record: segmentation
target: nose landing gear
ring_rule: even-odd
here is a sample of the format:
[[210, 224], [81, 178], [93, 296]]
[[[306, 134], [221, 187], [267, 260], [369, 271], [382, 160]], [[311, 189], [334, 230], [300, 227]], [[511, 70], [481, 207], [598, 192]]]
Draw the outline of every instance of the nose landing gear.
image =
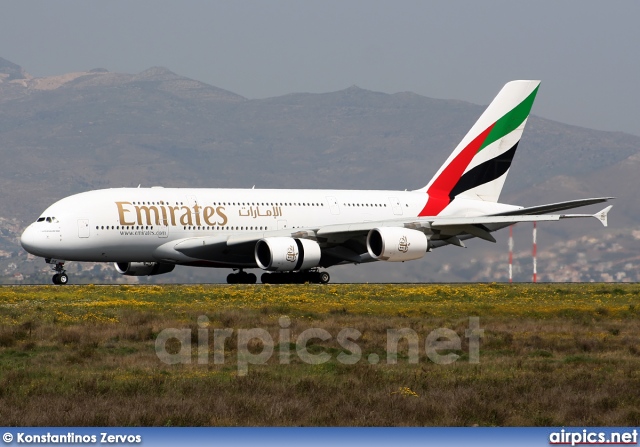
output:
[[57, 260], [53, 259], [45, 259], [46, 262], [51, 265], [52, 269], [56, 272], [53, 276], [52, 279], [53, 284], [58, 285], [64, 285], [68, 284], [69, 279], [64, 268], [64, 261]]
[[67, 273], [62, 273], [58, 274], [54, 274], [52, 278], [53, 283], [57, 285], [66, 285], [68, 282], [68, 275], [65, 274]]

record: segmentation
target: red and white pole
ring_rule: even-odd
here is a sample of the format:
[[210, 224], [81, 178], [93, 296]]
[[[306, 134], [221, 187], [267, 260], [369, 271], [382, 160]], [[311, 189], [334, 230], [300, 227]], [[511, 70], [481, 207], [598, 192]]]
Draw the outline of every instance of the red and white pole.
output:
[[533, 246], [532, 250], [533, 264], [533, 283], [537, 283], [537, 228], [535, 220], [533, 223]]
[[508, 244], [509, 250], [509, 264], [508, 268], [509, 278], [509, 283], [512, 283], [513, 279], [513, 246], [514, 248], [513, 239], [513, 226], [512, 224], [509, 228], [509, 240]]

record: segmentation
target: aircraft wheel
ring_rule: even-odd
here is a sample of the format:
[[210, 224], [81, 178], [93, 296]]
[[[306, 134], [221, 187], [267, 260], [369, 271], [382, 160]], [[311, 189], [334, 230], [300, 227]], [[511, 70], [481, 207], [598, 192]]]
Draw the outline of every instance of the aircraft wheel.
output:
[[249, 284], [256, 284], [257, 280], [257, 276], [255, 274], [251, 273], [247, 275], [246, 279], [246, 283]]
[[319, 273], [319, 282], [323, 284], [325, 284], [329, 282], [330, 280], [330, 276], [328, 272], [324, 272], [324, 271]]
[[60, 284], [60, 275], [58, 274], [54, 274], [52, 278], [52, 280], [53, 284], [58, 285]]
[[237, 275], [232, 273], [227, 276], [227, 283], [230, 284], [237, 284], [237, 279], [238, 281]]
[[58, 275], [58, 284], [64, 285], [68, 284], [69, 279], [67, 275], [64, 273]]
[[270, 278], [270, 274], [268, 273], [263, 273], [261, 276], [261, 282], [264, 284], [269, 284], [271, 283]]

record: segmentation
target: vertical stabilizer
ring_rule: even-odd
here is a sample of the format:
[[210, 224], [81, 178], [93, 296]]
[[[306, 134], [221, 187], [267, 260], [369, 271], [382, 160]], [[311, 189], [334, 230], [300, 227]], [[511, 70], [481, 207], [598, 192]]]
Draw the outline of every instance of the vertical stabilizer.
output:
[[479, 201], [497, 202], [523, 131], [541, 81], [526, 80], [508, 82], [502, 89], [428, 184], [420, 190], [428, 194], [428, 201], [419, 216], [436, 216], [457, 196]]

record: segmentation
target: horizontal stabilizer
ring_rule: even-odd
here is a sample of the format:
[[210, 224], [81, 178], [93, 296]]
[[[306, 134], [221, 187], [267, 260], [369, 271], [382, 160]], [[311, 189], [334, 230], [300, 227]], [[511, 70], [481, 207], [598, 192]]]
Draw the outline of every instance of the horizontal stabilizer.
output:
[[594, 214], [575, 214], [565, 215], [561, 218], [574, 218], [589, 217], [593, 217], [597, 219], [601, 222], [603, 226], [608, 227], [608, 214], [612, 207], [611, 205]]

